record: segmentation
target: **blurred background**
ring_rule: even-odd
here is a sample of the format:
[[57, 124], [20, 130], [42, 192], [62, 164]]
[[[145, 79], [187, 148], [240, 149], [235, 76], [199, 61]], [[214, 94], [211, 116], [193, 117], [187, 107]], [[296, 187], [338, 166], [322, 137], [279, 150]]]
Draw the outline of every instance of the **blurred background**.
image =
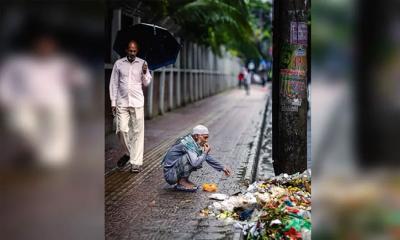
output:
[[400, 28], [399, 1], [332, 1], [312, 1], [312, 92], [311, 96], [312, 122], [313, 195], [313, 238], [320, 239], [398, 239], [400, 222], [399, 193], [399, 151], [397, 137], [400, 131], [397, 125], [400, 119], [400, 72], [398, 67], [400, 62], [399, 39]]
[[101, 239], [104, 235], [104, 179], [103, 175], [104, 123], [103, 117], [104, 37], [103, 1], [76, 2], [68, 1], [3, 1], [0, 5], [0, 119], [1, 145], [0, 168], [1, 189], [0, 222], [2, 239]]

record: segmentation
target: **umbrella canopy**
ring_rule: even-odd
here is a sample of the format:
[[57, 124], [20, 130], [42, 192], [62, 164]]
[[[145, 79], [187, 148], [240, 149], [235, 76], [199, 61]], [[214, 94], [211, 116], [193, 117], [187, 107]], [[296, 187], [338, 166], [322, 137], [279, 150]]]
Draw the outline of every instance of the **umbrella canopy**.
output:
[[139, 52], [137, 56], [147, 61], [150, 70], [154, 70], [161, 67], [175, 63], [178, 54], [181, 46], [168, 30], [164, 28], [151, 24], [140, 23], [129, 27], [126, 29], [118, 31], [113, 47], [113, 48], [121, 57], [126, 55], [126, 51], [129, 41], [134, 40], [139, 44]]

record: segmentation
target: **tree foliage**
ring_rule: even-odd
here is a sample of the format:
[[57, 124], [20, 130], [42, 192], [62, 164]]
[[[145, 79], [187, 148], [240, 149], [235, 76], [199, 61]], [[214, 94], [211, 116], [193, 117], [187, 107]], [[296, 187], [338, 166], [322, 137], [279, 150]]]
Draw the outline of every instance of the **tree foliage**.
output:
[[[270, 37], [270, 28], [262, 28], [257, 24], [258, 18], [254, 16], [254, 9], [259, 9], [262, 11], [271, 11], [271, 6], [267, 3], [262, 3], [262, 0], [159, 0], [148, 3], [153, 5], [152, 9], [156, 9], [153, 14], [160, 17], [170, 17], [174, 22], [180, 26], [182, 35], [188, 40], [211, 47], [214, 53], [221, 55], [221, 46], [223, 46], [233, 54], [246, 59], [257, 59], [264, 54], [261, 50], [260, 45], [260, 41]], [[268, 12], [262, 14], [270, 14]]]

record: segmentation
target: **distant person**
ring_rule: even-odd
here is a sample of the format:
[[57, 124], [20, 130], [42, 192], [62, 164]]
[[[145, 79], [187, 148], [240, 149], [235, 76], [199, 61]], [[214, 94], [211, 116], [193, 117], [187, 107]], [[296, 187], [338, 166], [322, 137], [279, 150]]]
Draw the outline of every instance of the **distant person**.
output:
[[217, 171], [223, 171], [226, 176], [230, 176], [232, 171], [228, 168], [223, 166], [209, 154], [211, 149], [208, 143], [209, 132], [207, 128], [201, 124], [193, 128], [192, 133], [185, 136], [177, 140], [175, 144], [169, 149], [162, 162], [165, 181], [171, 185], [176, 184], [175, 189], [182, 191], [194, 192], [197, 190], [197, 186], [189, 180], [189, 177], [192, 172], [202, 168], [202, 163], [205, 161]]
[[244, 83], [246, 94], [246, 95], [250, 95], [250, 88], [252, 76], [252, 73], [247, 71], [246, 69], [245, 79], [244, 77]]
[[266, 83], [268, 80], [267, 72], [268, 68], [268, 65], [266, 60], [262, 59], [260, 62], [258, 69], [258, 71], [261, 77], [262, 82], [262, 86], [265, 87]]
[[252, 60], [250, 63], [249, 61], [248, 68], [249, 72], [254, 72], [255, 70], [255, 64]]
[[254, 62], [252, 61], [251, 60], [248, 64], [248, 74], [245, 82], [245, 86], [246, 94], [249, 95], [250, 95], [250, 86], [252, 82], [254, 75], [256, 71], [256, 66]]
[[[152, 77], [148, 69], [147, 63], [144, 60], [137, 57], [139, 50], [138, 44], [134, 41], [129, 41], [126, 51], [127, 56], [120, 59], [115, 62], [112, 72], [109, 85], [111, 103], [113, 115], [117, 118], [117, 127], [116, 132], [119, 138], [124, 154], [118, 161], [117, 166], [121, 169], [129, 160], [131, 164], [131, 172], [136, 173], [142, 171], [144, 147], [144, 97], [142, 87], [150, 84]], [[131, 123], [132, 129], [128, 128]]]
[[245, 66], [243, 67], [242, 68], [238, 75], [239, 87], [240, 88], [245, 85], [245, 79], [248, 73], [247, 69]]
[[241, 88], [243, 84], [244, 80], [244, 74], [241, 70], [241, 72], [239, 72], [238, 77], [238, 84], [239, 88]]

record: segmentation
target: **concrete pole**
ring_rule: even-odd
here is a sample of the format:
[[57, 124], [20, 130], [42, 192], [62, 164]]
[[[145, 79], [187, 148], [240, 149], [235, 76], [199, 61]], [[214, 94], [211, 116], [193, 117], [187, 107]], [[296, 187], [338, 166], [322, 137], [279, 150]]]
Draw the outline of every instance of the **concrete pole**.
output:
[[194, 44], [194, 53], [193, 57], [194, 61], [194, 66], [193, 68], [195, 69], [194, 80], [194, 100], [197, 101], [198, 99], [198, 89], [199, 91], [198, 84], [198, 57], [197, 59], [198, 53], [198, 45], [196, 44]]
[[183, 70], [184, 68], [183, 77], [183, 105], [187, 104], [188, 100], [188, 93], [187, 89], [188, 83], [188, 75], [187, 71], [188, 67], [188, 56], [187, 58], [188, 43], [186, 40], [185, 43], [183, 47], [183, 55], [182, 53], [183, 61]]
[[228, 83], [229, 79], [228, 73], [227, 62], [229, 60], [228, 57], [229, 57], [228, 52], [225, 52], [223, 61], [223, 65], [224, 79], [224, 89], [225, 91], [228, 87]]
[[165, 84], [165, 80], [166, 76], [165, 71], [165, 67], [163, 67], [162, 70], [160, 78], [159, 87], [159, 112], [162, 116], [165, 112], [164, 107], [164, 100]]
[[214, 93], [215, 95], [218, 91], [219, 81], [219, 72], [218, 63], [217, 59], [218, 60], [217, 56], [214, 56], [215, 60], [215, 69], [217, 73], [216, 74], [214, 81]]
[[222, 74], [223, 72], [222, 77], [222, 87], [221, 91], [225, 90], [225, 86], [226, 88], [225, 83], [225, 63], [226, 53], [224, 48], [222, 59], [221, 57], [221, 64]]
[[215, 55], [216, 61], [216, 68], [218, 73], [217, 74], [216, 83], [215, 83], [216, 85], [215, 90], [216, 88], [216, 93], [219, 92], [220, 80], [220, 73], [219, 62], [219, 58], [216, 56]]
[[213, 66], [212, 59], [213, 54], [210, 48], [209, 55], [209, 68], [210, 72], [209, 79], [209, 93], [210, 97], [212, 95], [212, 91], [213, 87], [212, 85], [214, 80], [214, 76], [213, 74], [214, 70], [212, 66]]
[[189, 45], [188, 57], [189, 63], [190, 76], [189, 85], [189, 90], [190, 102], [193, 102], [194, 100], [194, 86], [193, 81], [194, 74], [192, 70], [193, 70], [193, 45], [191, 42]]
[[273, 28], [277, 30], [274, 33], [274, 41], [273, 90], [273, 150], [274, 170], [277, 175], [281, 173], [293, 174], [297, 172], [303, 172], [307, 167], [307, 75], [309, 64], [307, 56], [309, 39], [308, 36], [308, 14], [309, 8], [308, 1], [298, 0], [274, 1], [274, 13]]
[[153, 104], [153, 95], [154, 77], [154, 72], [152, 71], [151, 70], [152, 80], [151, 82], [147, 88], [147, 99], [146, 103], [147, 109], [147, 118], [152, 118]]
[[205, 50], [204, 55], [205, 66], [204, 67], [207, 72], [205, 73], [205, 77], [204, 82], [205, 80], [205, 86], [204, 93], [205, 97], [208, 97], [209, 96], [208, 91], [208, 76], [209, 78], [208, 69], [209, 71], [208, 66], [209, 66], [208, 57], [208, 49], [206, 46]]
[[219, 73], [218, 82], [218, 94], [221, 91], [222, 87], [222, 71], [221, 64], [221, 60], [218, 56], [218, 69]]
[[217, 77], [216, 70], [217, 72], [216, 63], [216, 59], [215, 54], [212, 54], [212, 66], [213, 74], [211, 86], [212, 94], [213, 95], [215, 94], [216, 88]]
[[200, 59], [201, 53], [201, 47], [199, 44], [197, 47], [197, 58], [196, 56], [197, 62], [197, 67], [198, 71], [197, 78], [197, 89], [198, 87], [197, 94], [197, 100], [201, 99], [201, 57]]
[[[204, 97], [204, 72], [202, 72], [200, 75], [200, 99], [203, 99]], [[200, 57], [199, 55], [200, 63], [200, 69], [203, 71], [204, 71], [204, 48], [202, 45], [200, 48]]]
[[[177, 69], [176, 92], [176, 105], [177, 107], [181, 106], [181, 72], [180, 73], [181, 67], [181, 57], [183, 48], [181, 50], [177, 57], [176, 67]], [[181, 42], [179, 38], [178, 37], [178, 41]]]
[[205, 56], [206, 58], [206, 48], [207, 47], [203, 46], [202, 51], [202, 63], [203, 63], [202, 67], [203, 71], [202, 86], [202, 94], [205, 99], [206, 95], [206, 73], [205, 71], [207, 70], [206, 66], [207, 64]]
[[225, 66], [226, 82], [225, 80], [226, 84], [226, 88], [230, 88], [231, 87], [230, 83], [231, 85], [231, 75], [230, 71], [231, 69], [230, 67], [233, 62], [232, 63], [230, 54], [227, 53], [228, 60], [227, 58], [225, 61]]
[[202, 97], [201, 89], [202, 79], [202, 72], [201, 74], [202, 67], [201, 54], [202, 54], [201, 50], [201, 46], [199, 44], [198, 49], [197, 59], [198, 61], [198, 71], [199, 69], [198, 78], [198, 85], [197, 83], [198, 89], [198, 99], [201, 99]]
[[196, 58], [197, 62], [197, 67], [198, 71], [197, 76], [197, 85], [196, 83], [197, 89], [197, 100], [201, 99], [201, 86], [200, 88], [201, 82], [201, 63], [200, 59], [201, 53], [201, 47], [199, 44], [197, 47], [197, 54]]
[[[203, 93], [204, 97], [207, 97], [207, 82], [206, 77], [207, 79], [207, 74], [208, 73], [204, 72], [203, 79]], [[204, 47], [203, 50], [203, 68], [206, 72], [207, 70], [207, 47]]]
[[201, 60], [201, 47], [199, 44], [197, 47], [197, 60], [198, 76], [197, 82], [198, 92], [197, 90], [198, 95], [197, 98], [198, 100], [201, 99], [201, 68], [202, 70], [201, 63], [202, 65]]
[[171, 64], [170, 67], [169, 84], [168, 82], [169, 90], [169, 96], [168, 94], [169, 99], [168, 110], [172, 110], [174, 106], [173, 107], [173, 102], [174, 90], [173, 92], [174, 86], [174, 77], [173, 64]]
[[221, 66], [220, 68], [221, 64], [221, 61], [219, 57], [217, 57], [217, 64], [218, 74], [217, 89], [218, 94], [221, 90]]

